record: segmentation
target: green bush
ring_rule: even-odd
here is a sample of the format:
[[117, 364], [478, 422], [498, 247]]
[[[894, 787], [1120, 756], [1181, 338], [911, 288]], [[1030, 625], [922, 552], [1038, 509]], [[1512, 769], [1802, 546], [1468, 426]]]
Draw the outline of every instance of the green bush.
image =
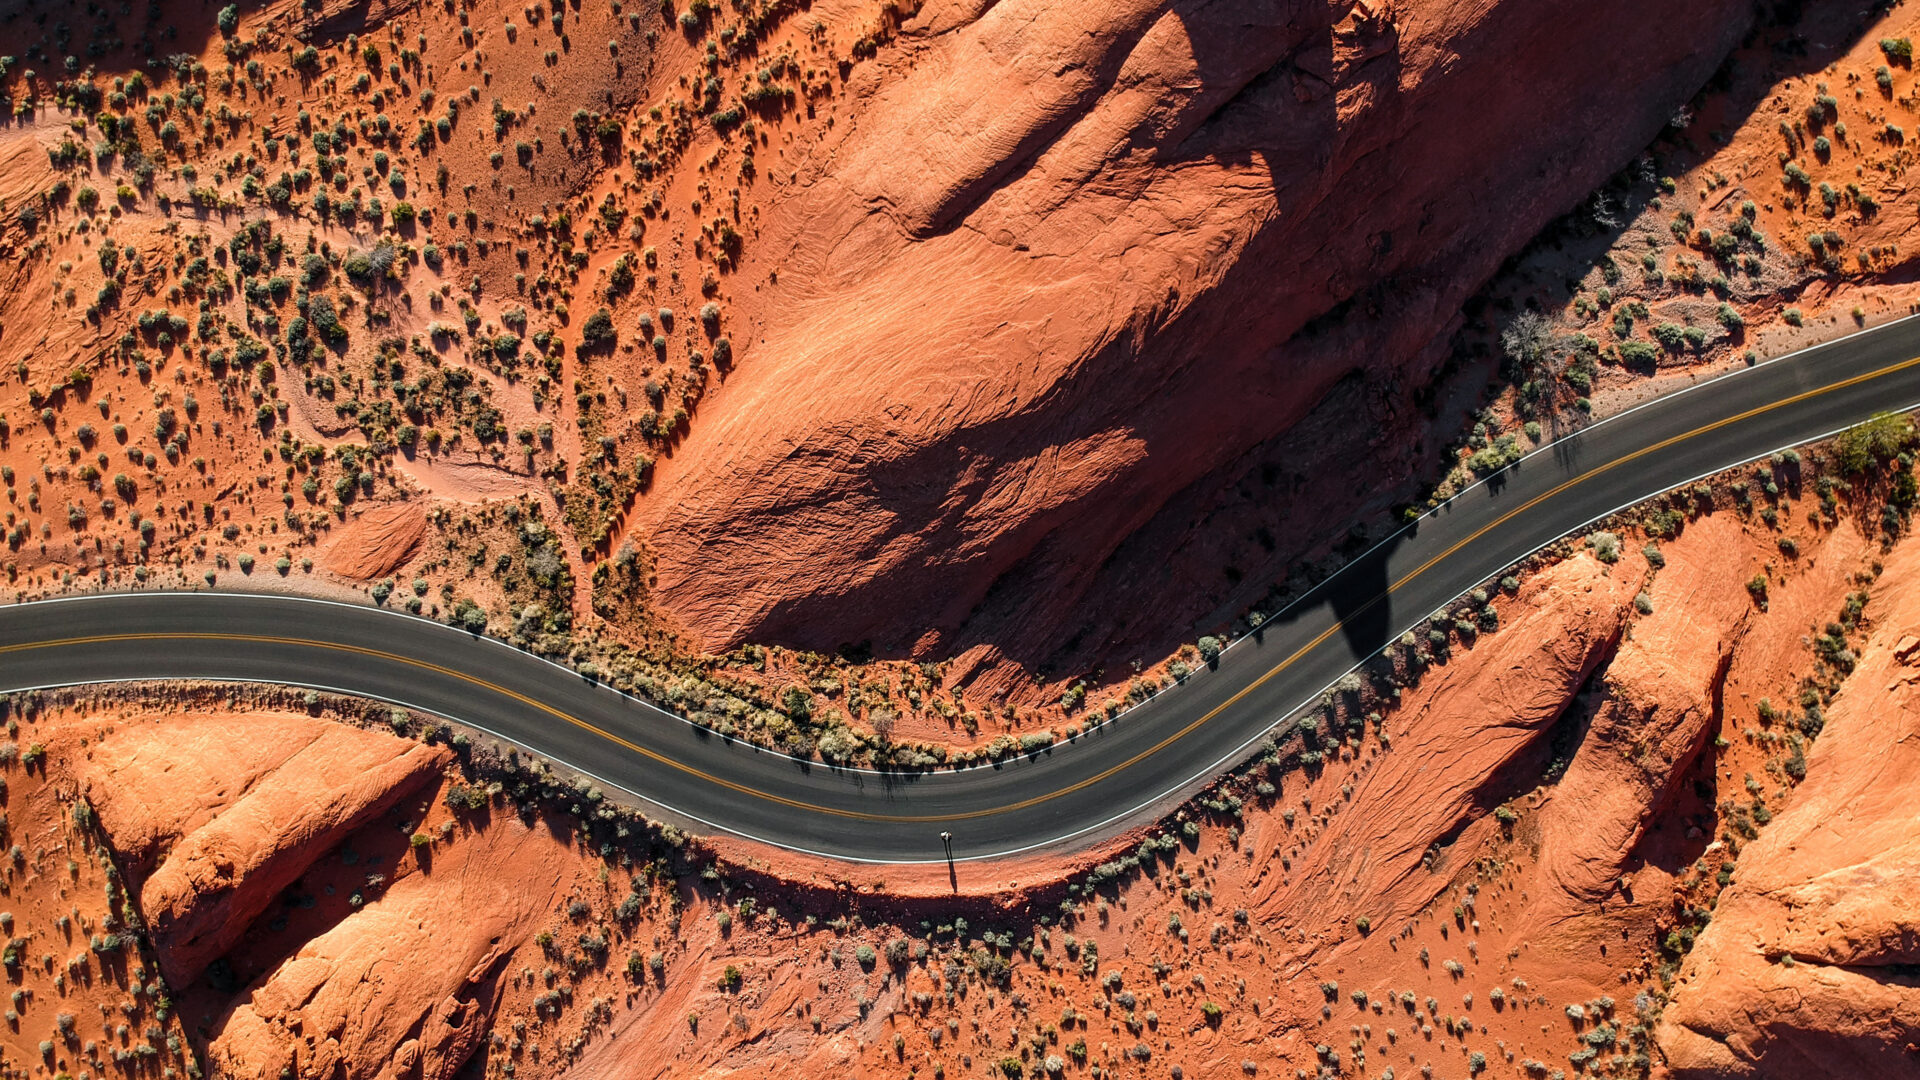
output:
[[337, 343], [345, 341], [348, 336], [347, 328], [339, 321], [336, 309], [330, 297], [323, 295], [316, 295], [309, 299], [307, 318], [312, 327], [319, 332], [329, 341]]
[[1618, 346], [1621, 362], [1630, 367], [1651, 367], [1658, 364], [1659, 352], [1652, 344], [1642, 341], [1627, 341]]
[[470, 598], [462, 598], [447, 615], [449, 624], [476, 634], [485, 633], [488, 622], [486, 611]]
[[1906, 417], [1883, 412], [1841, 434], [1835, 441], [1836, 457], [1843, 470], [1849, 474], [1863, 472], [1877, 461], [1893, 458], [1914, 443], [1914, 429]]
[[1602, 531], [1593, 533], [1586, 542], [1600, 562], [1609, 564], [1617, 562], [1621, 555], [1621, 541], [1619, 535], [1609, 532]]
[[596, 348], [609, 347], [615, 343], [617, 335], [611, 316], [607, 309], [603, 308], [597, 310], [586, 319], [581, 330], [583, 347]]
[[1525, 450], [1519, 446], [1517, 437], [1511, 433], [1500, 436], [1487, 446], [1468, 457], [1467, 466], [1478, 475], [1487, 475], [1505, 468], [1525, 455]]

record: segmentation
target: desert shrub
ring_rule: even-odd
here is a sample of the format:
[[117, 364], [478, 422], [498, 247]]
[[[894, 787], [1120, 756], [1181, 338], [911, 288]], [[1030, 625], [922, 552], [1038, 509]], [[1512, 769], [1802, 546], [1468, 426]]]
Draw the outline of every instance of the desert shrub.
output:
[[[1525, 450], [1519, 446], [1517, 435], [1503, 434], [1468, 457], [1467, 466], [1478, 475], [1488, 475], [1504, 469], [1525, 455]], [[1570, 368], [1569, 373], [1570, 385], [1576, 385], [1576, 389], [1584, 389], [1591, 384]]]
[[600, 308], [590, 315], [583, 324], [581, 333], [583, 347], [596, 348], [610, 347], [617, 340], [617, 334], [610, 314], [606, 308]]
[[309, 299], [307, 318], [309, 325], [329, 341], [336, 343], [346, 341], [348, 334], [347, 329], [339, 320], [335, 306], [331, 298], [325, 295], [316, 295]]
[[450, 611], [448, 617], [449, 624], [476, 634], [486, 632], [488, 622], [486, 611], [470, 598], [462, 598]]
[[1630, 367], [1647, 368], [1657, 365], [1659, 355], [1658, 351], [1652, 344], [1642, 341], [1625, 341], [1620, 344], [1619, 353], [1622, 363]]
[[1915, 435], [1912, 426], [1904, 417], [1883, 412], [1844, 432], [1835, 441], [1836, 459], [1846, 473], [1861, 473], [1878, 461], [1892, 458], [1913, 444]]
[[1617, 534], [1601, 531], [1591, 535], [1587, 542], [1597, 559], [1604, 563], [1610, 564], [1618, 561], [1621, 554], [1621, 540]]

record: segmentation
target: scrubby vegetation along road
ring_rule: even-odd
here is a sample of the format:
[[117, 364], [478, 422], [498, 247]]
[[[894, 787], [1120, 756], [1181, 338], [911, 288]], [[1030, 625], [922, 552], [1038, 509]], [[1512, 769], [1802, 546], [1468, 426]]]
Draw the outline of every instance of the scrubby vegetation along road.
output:
[[[849, 859], [919, 862], [940, 860], [947, 831], [955, 858], [991, 858], [1051, 843], [1088, 840], [1167, 804], [1250, 750], [1276, 722], [1336, 684], [1361, 660], [1530, 553], [1634, 502], [1748, 459], [1920, 403], [1920, 319], [1907, 319], [1802, 352], [1655, 401], [1553, 444], [1465, 491], [1352, 563], [1236, 646], [1202, 645], [1211, 666], [1131, 712], [1058, 743], [1040, 733], [992, 767], [922, 773], [841, 769], [771, 753], [679, 721], [538, 658], [444, 625], [373, 609], [290, 598], [210, 593], [119, 594], [14, 606], [0, 613], [0, 687], [18, 689], [135, 678], [187, 677], [246, 680], [336, 689], [422, 708], [494, 732], [633, 792], [676, 817], [789, 847]], [[1482, 624], [1493, 610], [1475, 597]]]

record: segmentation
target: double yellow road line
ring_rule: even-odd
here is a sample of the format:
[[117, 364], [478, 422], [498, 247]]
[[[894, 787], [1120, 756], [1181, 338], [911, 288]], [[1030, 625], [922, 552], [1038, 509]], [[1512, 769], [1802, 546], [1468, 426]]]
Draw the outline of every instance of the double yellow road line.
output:
[[[517, 702], [594, 735], [615, 746], [725, 790], [806, 812], [868, 822], [938, 824], [993, 816], [1028, 809], [1099, 784], [1157, 754], [1219, 716], [1316, 649], [1342, 627], [1335, 622], [1227, 700], [1142, 751], [1094, 775], [1061, 788], [991, 808], [943, 814], [907, 815], [877, 813], [823, 806], [766, 792], [716, 775], [647, 748], [560, 709], [496, 683], [445, 666], [363, 646], [295, 637], [213, 633], [137, 633], [76, 637], [0, 647], [0, 654], [89, 645], [159, 641], [239, 642], [327, 650], [381, 660], [444, 676]], [[1354, 614], [1363, 613], [1470, 544], [1518, 516], [1580, 484], [1639, 459], [1722, 428], [1786, 407], [1920, 365], [1920, 357], [1913, 358], [1757, 407], [1634, 451], [1569, 479], [1494, 519], [1406, 574], [1361, 606]]]

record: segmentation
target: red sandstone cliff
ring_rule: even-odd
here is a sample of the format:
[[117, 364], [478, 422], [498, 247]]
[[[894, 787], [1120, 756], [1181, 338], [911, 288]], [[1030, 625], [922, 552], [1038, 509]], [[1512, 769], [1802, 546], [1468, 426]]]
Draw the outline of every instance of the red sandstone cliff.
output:
[[1155, 642], [1230, 596], [1213, 557], [1242, 523], [1213, 499], [1221, 491], [1295, 508], [1261, 567], [1241, 566], [1257, 591], [1344, 515], [1387, 499], [1409, 472], [1426, 421], [1412, 400], [1438, 363], [1458, 305], [1508, 253], [1642, 146], [1717, 64], [1747, 24], [1746, 3], [1538, 5], [1433, 1], [1364, 4], [1123, 2], [1093, 7], [1012, 0], [996, 4], [929, 3], [904, 29], [897, 55], [855, 74], [856, 99], [772, 196], [744, 274], [778, 275], [754, 300], [749, 360], [715, 397], [636, 515], [658, 557], [659, 597], [711, 648], [769, 639], [823, 647], [868, 640], [883, 651], [1076, 667], [1129, 643]]
[[1920, 1070], [1920, 992], [1912, 973], [1920, 962], [1920, 846], [1912, 800], [1920, 778], [1920, 640], [1920, 550], [1910, 544], [1888, 563], [1875, 632], [1860, 652], [1859, 665], [1833, 701], [1820, 737], [1805, 754], [1806, 777], [1790, 806], [1739, 857], [1735, 876], [1681, 972], [1680, 985], [1658, 1036], [1676, 1076], [1692, 1078], [1768, 1077], [1845, 1078], [1910, 1075]]

